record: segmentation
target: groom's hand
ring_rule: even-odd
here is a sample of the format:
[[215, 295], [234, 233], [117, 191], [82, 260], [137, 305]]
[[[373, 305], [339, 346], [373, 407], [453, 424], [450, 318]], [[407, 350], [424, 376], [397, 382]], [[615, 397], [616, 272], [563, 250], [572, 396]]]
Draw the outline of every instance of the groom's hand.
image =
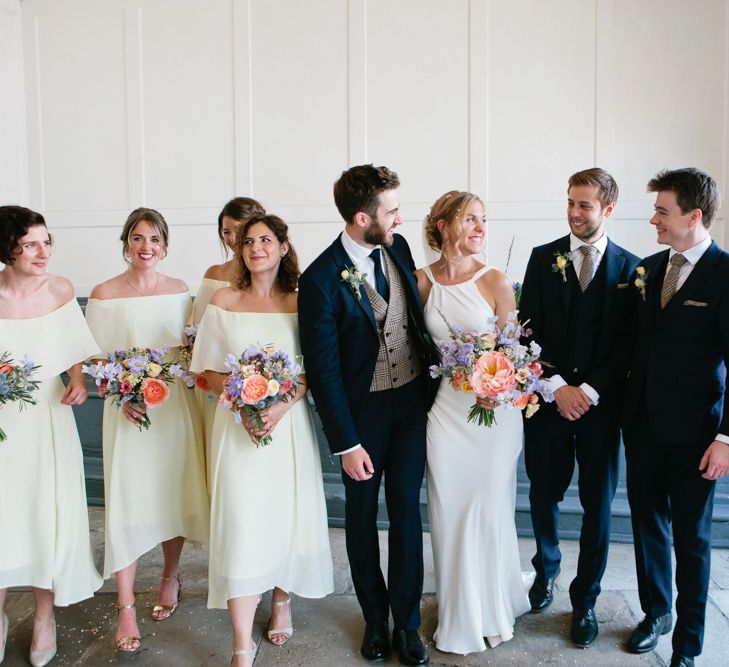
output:
[[725, 476], [729, 470], [729, 445], [723, 442], [715, 440], [709, 445], [702, 458], [699, 465], [699, 470], [703, 472], [702, 477], [708, 480], [716, 480]]
[[364, 481], [373, 477], [374, 469], [371, 460], [365, 449], [361, 446], [356, 449], [341, 456], [342, 468], [348, 476], [356, 481]]
[[589, 410], [592, 404], [591, 400], [581, 388], [567, 385], [561, 387], [554, 392], [554, 397], [557, 404], [558, 411], [561, 416], [571, 421], [576, 421]]

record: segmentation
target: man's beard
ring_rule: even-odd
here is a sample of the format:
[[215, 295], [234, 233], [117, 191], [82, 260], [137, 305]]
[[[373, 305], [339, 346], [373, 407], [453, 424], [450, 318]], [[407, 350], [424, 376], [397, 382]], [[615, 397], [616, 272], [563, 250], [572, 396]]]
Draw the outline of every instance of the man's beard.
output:
[[387, 231], [382, 229], [378, 224], [374, 224], [364, 231], [363, 239], [367, 244], [374, 245], [380, 245], [388, 247], [392, 245], [393, 239], [387, 237]]

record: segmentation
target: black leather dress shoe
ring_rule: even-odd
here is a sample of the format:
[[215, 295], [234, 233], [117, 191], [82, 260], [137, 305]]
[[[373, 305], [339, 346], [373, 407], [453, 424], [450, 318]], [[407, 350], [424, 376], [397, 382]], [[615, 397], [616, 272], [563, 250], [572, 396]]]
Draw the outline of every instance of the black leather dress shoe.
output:
[[685, 656], [675, 653], [673, 653], [668, 667], [694, 667], [694, 661], [693, 657]]
[[361, 653], [363, 657], [370, 661], [382, 661], [388, 658], [391, 651], [389, 641], [387, 623], [367, 624], [366, 626], [363, 640], [361, 648]]
[[655, 618], [647, 616], [641, 621], [630, 637], [627, 646], [629, 652], [638, 654], [648, 652], [656, 648], [660, 636], [669, 633], [672, 627], [672, 615], [669, 613], [662, 616]]
[[531, 611], [535, 613], [540, 613], [549, 607], [553, 601], [553, 589], [556, 578], [559, 576], [560, 571], [559, 568], [553, 577], [546, 579], [541, 577], [537, 577], [529, 591], [528, 595], [531, 607]]
[[400, 664], [412, 666], [423, 665], [428, 663], [429, 659], [426, 648], [421, 639], [417, 630], [394, 630], [392, 645], [394, 650], [398, 651]]
[[572, 615], [571, 632], [571, 638], [576, 647], [585, 648], [592, 644], [598, 635], [598, 624], [593, 609], [573, 609]]

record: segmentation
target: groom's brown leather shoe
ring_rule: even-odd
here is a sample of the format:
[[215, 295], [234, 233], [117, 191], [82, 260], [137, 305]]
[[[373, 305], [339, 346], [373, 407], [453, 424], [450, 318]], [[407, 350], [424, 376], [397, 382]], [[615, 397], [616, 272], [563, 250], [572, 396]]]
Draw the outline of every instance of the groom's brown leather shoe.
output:
[[382, 661], [388, 658], [391, 652], [388, 634], [388, 628], [386, 623], [367, 623], [361, 649], [361, 653], [363, 657], [370, 661]]

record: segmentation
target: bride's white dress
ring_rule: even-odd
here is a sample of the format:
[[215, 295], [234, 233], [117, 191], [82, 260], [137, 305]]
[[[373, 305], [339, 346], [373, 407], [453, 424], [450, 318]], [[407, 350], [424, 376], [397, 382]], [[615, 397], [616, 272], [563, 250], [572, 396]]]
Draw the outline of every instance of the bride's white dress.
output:
[[[467, 413], [474, 400], [473, 395], [456, 392], [445, 379], [441, 384], [427, 423], [428, 501], [438, 603], [438, 625], [434, 638], [437, 648], [442, 651], [463, 654], [484, 651], [486, 637], [492, 645], [512, 638], [515, 619], [529, 610], [526, 583], [522, 575], [514, 517], [516, 488], [516, 466], [522, 446], [523, 431], [521, 411], [514, 409], [496, 408], [496, 425], [488, 428], [467, 422]], [[426, 326], [436, 342], [448, 339], [448, 323], [467, 331], [485, 331], [493, 310], [480, 294], [476, 282], [490, 267], [481, 268], [468, 282], [447, 286], [436, 283], [427, 266], [424, 270], [432, 285], [425, 309]]]

